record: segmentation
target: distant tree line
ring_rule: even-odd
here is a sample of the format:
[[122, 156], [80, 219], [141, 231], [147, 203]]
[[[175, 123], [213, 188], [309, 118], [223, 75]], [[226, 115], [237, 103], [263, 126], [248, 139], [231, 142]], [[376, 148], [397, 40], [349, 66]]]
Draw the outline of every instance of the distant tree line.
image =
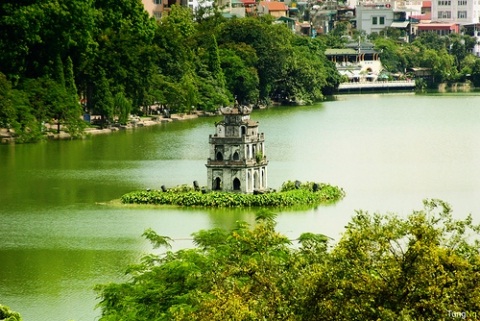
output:
[[42, 136], [43, 124], [54, 119], [73, 135], [81, 134], [84, 124], [81, 117], [84, 112], [100, 115], [105, 124], [114, 120], [124, 123], [130, 113], [140, 114], [148, 112], [149, 105], [159, 105], [173, 112], [188, 112], [193, 109], [212, 111], [222, 105], [229, 105], [236, 99], [241, 103], [266, 104], [272, 100], [284, 102], [313, 102], [321, 99], [338, 85], [340, 78], [334, 66], [324, 55], [325, 44], [323, 40], [294, 35], [285, 24], [273, 24], [273, 17], [232, 19], [225, 19], [216, 6], [194, 17], [189, 9], [174, 6], [169, 15], [158, 21], [148, 16], [140, 0], [5, 0], [0, 3], [0, 128], [9, 128], [16, 133], [17, 141], [32, 141]]

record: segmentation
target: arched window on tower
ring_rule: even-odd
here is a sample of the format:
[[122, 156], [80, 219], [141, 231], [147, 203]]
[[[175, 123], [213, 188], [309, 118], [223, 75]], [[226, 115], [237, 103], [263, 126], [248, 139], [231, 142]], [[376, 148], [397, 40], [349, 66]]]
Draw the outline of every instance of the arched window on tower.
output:
[[236, 177], [233, 181], [233, 188], [235, 191], [239, 191], [241, 186], [241, 183], [239, 179], [237, 178]]
[[246, 135], [246, 127], [245, 126], [241, 126], [241, 134], [242, 136]]
[[235, 151], [233, 155], [233, 159], [234, 161], [238, 161], [240, 159], [238, 151]]
[[221, 186], [222, 184], [221, 179], [218, 177], [214, 180], [212, 188], [214, 190], [222, 190], [222, 186]]
[[218, 151], [217, 150], [216, 156], [216, 160], [219, 161], [223, 161], [223, 156], [222, 152]]

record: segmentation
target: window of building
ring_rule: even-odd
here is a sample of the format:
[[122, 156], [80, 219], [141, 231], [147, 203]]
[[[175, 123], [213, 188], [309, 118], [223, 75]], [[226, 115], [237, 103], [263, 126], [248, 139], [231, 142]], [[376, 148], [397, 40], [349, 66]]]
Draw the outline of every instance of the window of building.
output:
[[385, 25], [385, 17], [383, 16], [372, 16], [372, 25]]
[[[450, 6], [451, 4], [451, 0], [439, 0], [438, 3], [439, 6]], [[462, 0], [458, 0], [460, 1]]]
[[154, 11], [153, 14], [153, 16], [157, 19], [161, 19], [162, 17], [162, 12], [158, 11]]
[[457, 18], [460, 19], [466, 19], [467, 17], [467, 11], [458, 11], [457, 14]]
[[176, 0], [168, 0], [167, 3], [166, 7], [169, 8], [170, 8], [174, 5], [179, 4]]
[[161, 0], [154, 0], [154, 4], [159, 5], [157, 4], [161, 4]]
[[466, 6], [467, 4], [467, 0], [458, 0], [458, 6]]
[[450, 19], [451, 17], [451, 11], [438, 11], [438, 18], [441, 19]]

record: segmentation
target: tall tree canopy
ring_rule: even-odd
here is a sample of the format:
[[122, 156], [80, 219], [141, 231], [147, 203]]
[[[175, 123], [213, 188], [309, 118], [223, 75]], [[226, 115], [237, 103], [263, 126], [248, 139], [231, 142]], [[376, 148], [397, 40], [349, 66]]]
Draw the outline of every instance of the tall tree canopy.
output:
[[[149, 106], [159, 104], [173, 112], [189, 112], [193, 109], [215, 111], [218, 107], [234, 103], [235, 97], [242, 103], [254, 104], [271, 100], [312, 102], [321, 99], [328, 89], [338, 85], [335, 79], [336, 70], [330, 70], [330, 64], [319, 49], [303, 51], [301, 42], [295, 40], [302, 36], [294, 35], [285, 25], [273, 23], [273, 17], [224, 19], [214, 7], [211, 15], [197, 16], [196, 20], [188, 8], [173, 5], [169, 14], [158, 21], [149, 17], [140, 0], [75, 0], [64, 2], [57, 0], [7, 0], [0, 2], [0, 68], [13, 92], [19, 90], [25, 99], [16, 99], [28, 105], [22, 111], [30, 123], [18, 126], [7, 106], [0, 115], [0, 122], [17, 128], [16, 134], [26, 131], [41, 133], [40, 123], [56, 121], [58, 128], [67, 128], [71, 132], [78, 132], [81, 117], [80, 100], [86, 105], [84, 111], [98, 114], [108, 123], [119, 120], [119, 110], [140, 114], [149, 112]], [[16, 109], [21, 107], [11, 100], [9, 105]], [[125, 114], [120, 121], [125, 122]]]

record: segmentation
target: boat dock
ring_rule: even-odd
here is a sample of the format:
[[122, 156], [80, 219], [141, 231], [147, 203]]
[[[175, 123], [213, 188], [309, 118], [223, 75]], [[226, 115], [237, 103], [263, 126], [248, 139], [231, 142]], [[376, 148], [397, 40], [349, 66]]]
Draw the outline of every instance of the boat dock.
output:
[[406, 80], [404, 81], [385, 81], [363, 82], [355, 82], [341, 83], [338, 88], [338, 92], [356, 92], [369, 91], [367, 92], [375, 91], [379, 91], [384, 92], [400, 90], [415, 90], [415, 80]]

